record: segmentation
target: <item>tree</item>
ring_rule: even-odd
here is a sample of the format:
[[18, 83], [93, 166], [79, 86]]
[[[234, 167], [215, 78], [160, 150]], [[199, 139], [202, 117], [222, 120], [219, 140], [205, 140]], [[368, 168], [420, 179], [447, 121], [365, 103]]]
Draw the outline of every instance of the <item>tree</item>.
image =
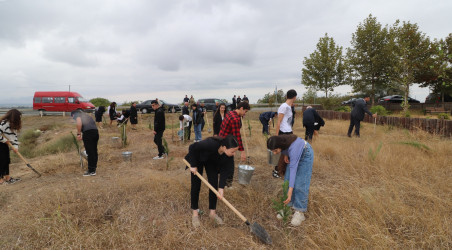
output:
[[420, 86], [424, 87], [429, 87], [433, 93], [440, 93], [441, 95], [442, 102], [444, 102], [444, 94], [452, 92], [452, 32], [444, 39], [436, 40], [432, 43], [433, 51], [433, 60], [430, 66], [432, 77]]
[[307, 87], [312, 87], [316, 90], [321, 90], [325, 92], [325, 96], [328, 97], [328, 91], [334, 91], [335, 87], [345, 84], [344, 77], [345, 70], [344, 59], [342, 53], [342, 47], [336, 46], [333, 38], [329, 38], [327, 33], [325, 36], [320, 39], [317, 45], [317, 50], [312, 53], [309, 58], [305, 57], [303, 62], [304, 66], [302, 70], [302, 79], [301, 83]]
[[104, 106], [106, 107], [110, 105], [110, 101], [108, 99], [97, 97], [98, 98], [94, 98], [89, 100], [95, 107]]
[[303, 94], [302, 98], [303, 102], [307, 103], [311, 103], [315, 104], [315, 100], [318, 98], [315, 89], [311, 87], [310, 86], [304, 94]]
[[392, 76], [392, 78], [404, 93], [404, 100], [402, 104], [405, 114], [409, 108], [408, 99], [410, 87], [413, 83], [421, 83], [429, 79], [430, 70], [428, 65], [431, 63], [432, 55], [432, 47], [429, 38], [425, 36], [425, 34], [419, 31], [417, 24], [412, 24], [408, 22], [403, 22], [401, 25], [398, 19], [390, 31], [393, 40], [395, 49], [393, 51], [395, 58], [397, 59]]
[[353, 92], [360, 92], [370, 96], [372, 105], [375, 103], [375, 98], [376, 94], [380, 94], [386, 90], [390, 83], [390, 73], [395, 63], [394, 59], [391, 55], [392, 47], [389, 38], [388, 26], [383, 28], [376, 18], [370, 15], [364, 21], [358, 25], [356, 32], [352, 35], [351, 48], [347, 48], [347, 63], [349, 72], [347, 75], [353, 88]]
[[270, 92], [266, 94], [265, 95], [262, 99], [258, 99], [257, 103], [268, 103], [272, 105], [272, 104], [276, 102], [276, 100], [279, 102], [284, 102], [285, 100], [285, 94], [283, 90], [281, 89], [279, 89], [276, 96], [275, 93], [270, 93]]

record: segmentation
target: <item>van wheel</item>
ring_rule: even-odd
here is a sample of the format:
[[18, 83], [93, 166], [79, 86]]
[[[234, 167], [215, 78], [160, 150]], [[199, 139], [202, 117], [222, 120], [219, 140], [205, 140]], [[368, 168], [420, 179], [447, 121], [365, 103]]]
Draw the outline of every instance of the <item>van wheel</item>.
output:
[[143, 115], [144, 114], [148, 113], [148, 110], [145, 108], [144, 107], [141, 111]]

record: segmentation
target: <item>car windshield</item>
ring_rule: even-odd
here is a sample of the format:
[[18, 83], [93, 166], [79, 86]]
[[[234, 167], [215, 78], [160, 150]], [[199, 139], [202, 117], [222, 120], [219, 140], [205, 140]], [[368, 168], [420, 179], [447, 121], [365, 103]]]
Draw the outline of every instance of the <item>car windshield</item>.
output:
[[80, 96], [76, 98], [80, 101], [78, 102], [88, 102], [90, 101], [86, 99], [81, 96]]

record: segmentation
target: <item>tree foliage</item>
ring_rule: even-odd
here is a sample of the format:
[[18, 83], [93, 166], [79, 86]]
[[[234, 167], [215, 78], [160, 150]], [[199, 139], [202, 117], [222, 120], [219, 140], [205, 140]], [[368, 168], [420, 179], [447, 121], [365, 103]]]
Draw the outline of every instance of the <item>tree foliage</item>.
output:
[[390, 86], [390, 77], [392, 69], [395, 63], [395, 58], [391, 57], [391, 53], [392, 49], [390, 39], [388, 27], [383, 28], [376, 18], [371, 15], [358, 25], [356, 32], [352, 35], [351, 48], [347, 48], [348, 79], [352, 86], [354, 92], [360, 92], [370, 96], [373, 105], [374, 104], [375, 96], [384, 92]]
[[324, 34], [326, 35], [320, 39], [317, 45], [317, 50], [310, 54], [309, 58], [305, 57], [303, 62], [304, 66], [302, 70], [302, 84], [308, 87], [313, 87], [314, 89], [324, 91], [327, 98], [328, 96], [328, 92], [333, 92], [335, 87], [345, 84], [344, 77], [345, 70], [344, 59], [342, 53], [342, 47], [336, 45], [333, 38], [328, 37], [328, 34]]
[[106, 107], [110, 105], [111, 102], [107, 99], [99, 97], [95, 98], [89, 100], [95, 107], [104, 106]]
[[409, 110], [408, 98], [410, 91], [410, 86], [414, 83], [420, 83], [424, 82], [431, 77], [431, 73], [429, 65], [431, 63], [432, 55], [432, 47], [429, 39], [424, 33], [420, 32], [417, 24], [412, 24], [409, 22], [403, 22], [401, 25], [399, 21], [396, 21], [390, 32], [394, 42], [394, 47], [393, 54], [396, 59], [392, 78], [404, 94], [404, 101], [402, 105], [405, 113]]
[[278, 89], [276, 96], [274, 92], [272, 93], [268, 92], [270, 93], [265, 94], [263, 98], [262, 99], [258, 99], [257, 103], [267, 103], [271, 105], [272, 105], [277, 102], [280, 103], [285, 102], [285, 94], [283, 90], [282, 89]]

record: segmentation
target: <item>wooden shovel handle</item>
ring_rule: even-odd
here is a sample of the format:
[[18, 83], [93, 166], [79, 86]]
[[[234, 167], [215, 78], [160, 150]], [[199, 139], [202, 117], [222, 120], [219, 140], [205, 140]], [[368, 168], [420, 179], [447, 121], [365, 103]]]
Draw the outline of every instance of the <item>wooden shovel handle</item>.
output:
[[[247, 222], [247, 219], [231, 204], [223, 197], [219, 200], [222, 200], [231, 210], [245, 222]], [[212, 191], [219, 197], [221, 196], [217, 190], [204, 178], [198, 173], [200, 172], [195, 172], [196, 176], [209, 187], [210, 190]], [[184, 159], [183, 158], [183, 162], [189, 167], [191, 167], [190, 163]]]
[[[242, 128], [244, 129], [241, 131], [245, 132], [243, 134], [244, 139], [243, 141], [245, 145], [246, 155], [248, 160], [249, 154], [248, 146], [247, 142], [246, 129], [243, 128], [243, 120], [241, 117]], [[248, 161], [247, 162], [248, 164]]]
[[[21, 152], [16, 151], [18, 152], [14, 151], [26, 164], [29, 164], [25, 158], [19, 153]], [[10, 141], [7, 141], [7, 143], [12, 149], [13, 147], [13, 146]]]

